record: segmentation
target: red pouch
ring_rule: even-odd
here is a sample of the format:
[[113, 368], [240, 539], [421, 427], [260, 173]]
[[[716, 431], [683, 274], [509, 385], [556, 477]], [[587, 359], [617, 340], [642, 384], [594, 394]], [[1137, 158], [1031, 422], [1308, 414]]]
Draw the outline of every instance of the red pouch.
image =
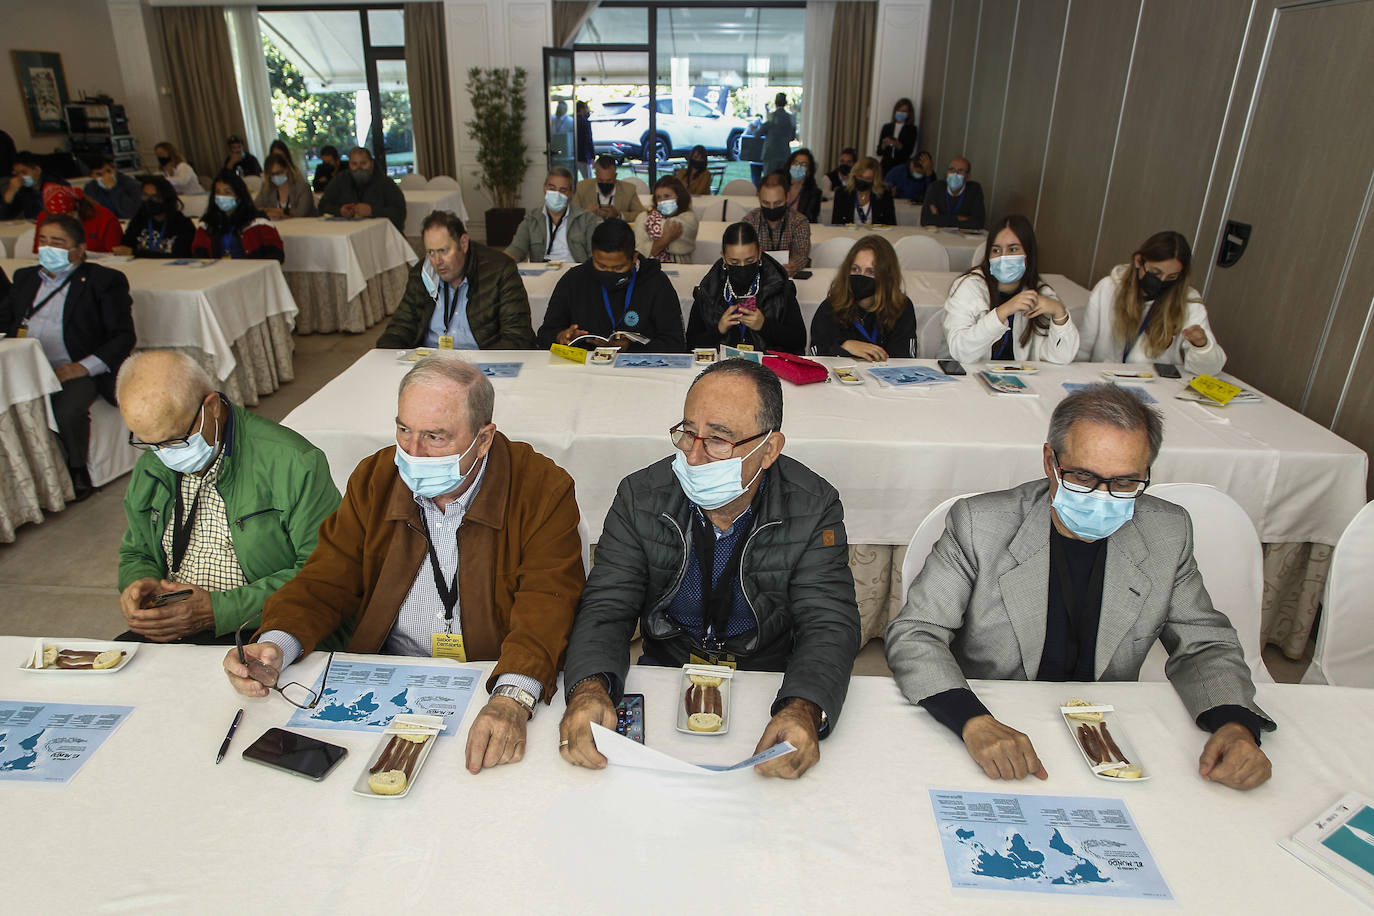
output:
[[772, 351], [768, 351], [762, 360], [763, 364], [783, 379], [798, 385], [825, 382], [828, 378], [828, 371], [825, 366], [816, 362], [796, 355]]

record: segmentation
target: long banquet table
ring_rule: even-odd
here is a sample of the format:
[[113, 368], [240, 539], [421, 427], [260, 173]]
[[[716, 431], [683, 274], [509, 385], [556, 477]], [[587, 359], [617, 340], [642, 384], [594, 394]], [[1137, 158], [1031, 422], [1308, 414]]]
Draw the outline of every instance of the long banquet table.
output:
[[36, 338], [0, 340], [0, 544], [15, 540], [15, 529], [23, 524], [41, 522], [45, 511], [61, 511], [74, 491], [57, 438], [47, 395], [62, 389]]
[[[79, 672], [35, 676], [16, 670], [32, 640], [0, 636], [0, 696], [16, 700], [130, 705], [135, 710], [64, 788], [0, 781], [8, 822], [23, 835], [7, 845], [7, 905], [17, 913], [64, 908], [103, 912], [469, 912], [607, 914], [731, 912], [1118, 912], [1130, 903], [1103, 898], [956, 892], [951, 887], [928, 795], [930, 789], [1123, 799], [1182, 911], [1202, 913], [1356, 912], [1355, 901], [1276, 844], [1348, 790], [1374, 794], [1367, 761], [1374, 752], [1374, 691], [1320, 686], [1259, 685], [1257, 701], [1280, 725], [1264, 739], [1274, 778], [1245, 794], [1200, 779], [1196, 761], [1204, 740], [1168, 684], [974, 682], [974, 688], [996, 715], [1031, 736], [1051, 778], [1011, 783], [987, 781], [956, 738], [903, 698], [891, 678], [853, 677], [844, 710], [815, 767], [796, 782], [765, 778], [749, 770], [706, 778], [621, 768], [593, 771], [565, 764], [557, 752], [561, 693], [531, 721], [524, 760], [471, 776], [462, 765], [467, 732], [486, 697], [474, 697], [453, 737], [440, 738], [406, 798], [359, 798], [351, 789], [379, 738], [374, 732], [311, 731], [350, 752], [320, 784], [244, 761], [240, 752], [268, 728], [285, 726], [291, 710], [279, 697], [251, 700], [232, 693], [220, 669], [224, 648], [144, 645], [124, 670], [106, 678]], [[752, 754], [780, 679], [774, 674], [742, 672], [735, 677], [731, 730], [720, 737], [681, 736], [673, 727], [677, 670], [634, 668], [627, 685], [646, 696], [646, 744], [696, 763], [733, 763]], [[1112, 704], [1153, 778], [1133, 784], [1108, 784], [1091, 776], [1056, 710], [1071, 695]], [[326, 663], [319, 652], [286, 673], [312, 684]], [[238, 708], [246, 714], [222, 765], [213, 758]], [[453, 664], [408, 658], [406, 664]]]
[[396, 310], [404, 288], [408, 269], [418, 257], [390, 220], [378, 218], [352, 221], [328, 216], [282, 220], [274, 224], [283, 238], [285, 259], [282, 269], [300, 312], [296, 322], [297, 333], [362, 332]]
[[[949, 496], [1006, 488], [1042, 476], [1041, 448], [1053, 407], [1067, 394], [1062, 383], [1100, 381], [1102, 364], [1078, 363], [1063, 367], [1044, 365], [1028, 382], [1039, 398], [990, 397], [972, 375], [958, 382], [920, 390], [893, 390], [868, 377], [861, 388], [832, 383], [784, 387], [786, 452], [829, 480], [840, 491], [866, 637], [877, 635], [901, 606], [900, 571], [910, 537], [928, 512]], [[1363, 451], [1275, 400], [1212, 409], [1173, 398], [1183, 383], [1163, 379], [1145, 386], [1165, 416], [1165, 445], [1151, 475], [1155, 483], [1182, 481], [1213, 484], [1245, 508], [1270, 554], [1266, 563], [1266, 632], [1279, 608], [1323, 582], [1326, 565], [1320, 555], [1308, 562], [1305, 545], [1332, 545], [1364, 502], [1367, 458]], [[576, 364], [539, 351], [485, 351], [468, 359], [523, 362], [518, 378], [496, 378], [495, 424], [511, 438], [528, 442], [573, 475], [581, 511], [595, 541], [622, 477], [672, 453], [666, 430], [680, 419], [684, 395], [696, 371], [627, 369]], [[393, 350], [368, 352], [283, 420], [324, 450], [341, 491], [358, 460], [394, 442], [395, 386], [408, 367]], [[925, 360], [893, 360], [892, 365], [932, 364]], [[825, 358], [829, 366], [854, 362]]]

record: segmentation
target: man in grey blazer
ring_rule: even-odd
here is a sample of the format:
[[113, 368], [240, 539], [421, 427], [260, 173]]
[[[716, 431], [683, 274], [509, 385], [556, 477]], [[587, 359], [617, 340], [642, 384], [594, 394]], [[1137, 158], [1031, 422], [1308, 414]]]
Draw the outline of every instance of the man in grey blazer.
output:
[[1270, 763], [1259, 747], [1260, 733], [1276, 726], [1254, 703], [1254, 689], [1234, 627], [1212, 604], [1193, 557], [1191, 521], [1183, 508], [1143, 494], [1164, 434], [1159, 414], [1125, 389], [1110, 384], [1091, 386], [1063, 400], [1054, 412], [1043, 454], [1046, 479], [958, 501], [951, 507], [944, 532], [908, 592], [903, 609], [886, 632], [886, 657], [904, 694], [961, 737], [970, 754], [990, 778], [1048, 777], [1027, 736], [996, 720], [970, 690], [966, 678], [1061, 681], [1135, 680], [1154, 641], [1162, 640], [1170, 655], [1165, 671], [1197, 725], [1213, 733], [1200, 757], [1200, 775], [1234, 788], [1250, 789], [1270, 778]]

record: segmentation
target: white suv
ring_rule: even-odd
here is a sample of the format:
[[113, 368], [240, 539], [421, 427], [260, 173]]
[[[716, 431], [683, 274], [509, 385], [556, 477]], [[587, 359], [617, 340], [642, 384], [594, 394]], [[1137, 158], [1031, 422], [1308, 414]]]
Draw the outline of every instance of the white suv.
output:
[[650, 136], [648, 98], [618, 100], [602, 103], [597, 114], [590, 118], [596, 154], [609, 154], [618, 159], [633, 158], [645, 160], [654, 155], [659, 162], [686, 153], [694, 146], [701, 145], [709, 152], [723, 153], [731, 160], [739, 160], [740, 140], [749, 126], [744, 120], [724, 115], [695, 97], [688, 100], [689, 111], [686, 115], [674, 113], [674, 98], [656, 99], [657, 116], [656, 134]]

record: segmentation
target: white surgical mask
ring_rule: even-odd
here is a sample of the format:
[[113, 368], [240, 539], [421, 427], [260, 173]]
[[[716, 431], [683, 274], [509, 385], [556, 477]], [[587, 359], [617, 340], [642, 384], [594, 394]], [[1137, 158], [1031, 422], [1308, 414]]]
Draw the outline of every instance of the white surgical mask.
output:
[[668, 217], [675, 215], [678, 209], [678, 205], [676, 200], [670, 199], [657, 202], [657, 209], [663, 216]]

